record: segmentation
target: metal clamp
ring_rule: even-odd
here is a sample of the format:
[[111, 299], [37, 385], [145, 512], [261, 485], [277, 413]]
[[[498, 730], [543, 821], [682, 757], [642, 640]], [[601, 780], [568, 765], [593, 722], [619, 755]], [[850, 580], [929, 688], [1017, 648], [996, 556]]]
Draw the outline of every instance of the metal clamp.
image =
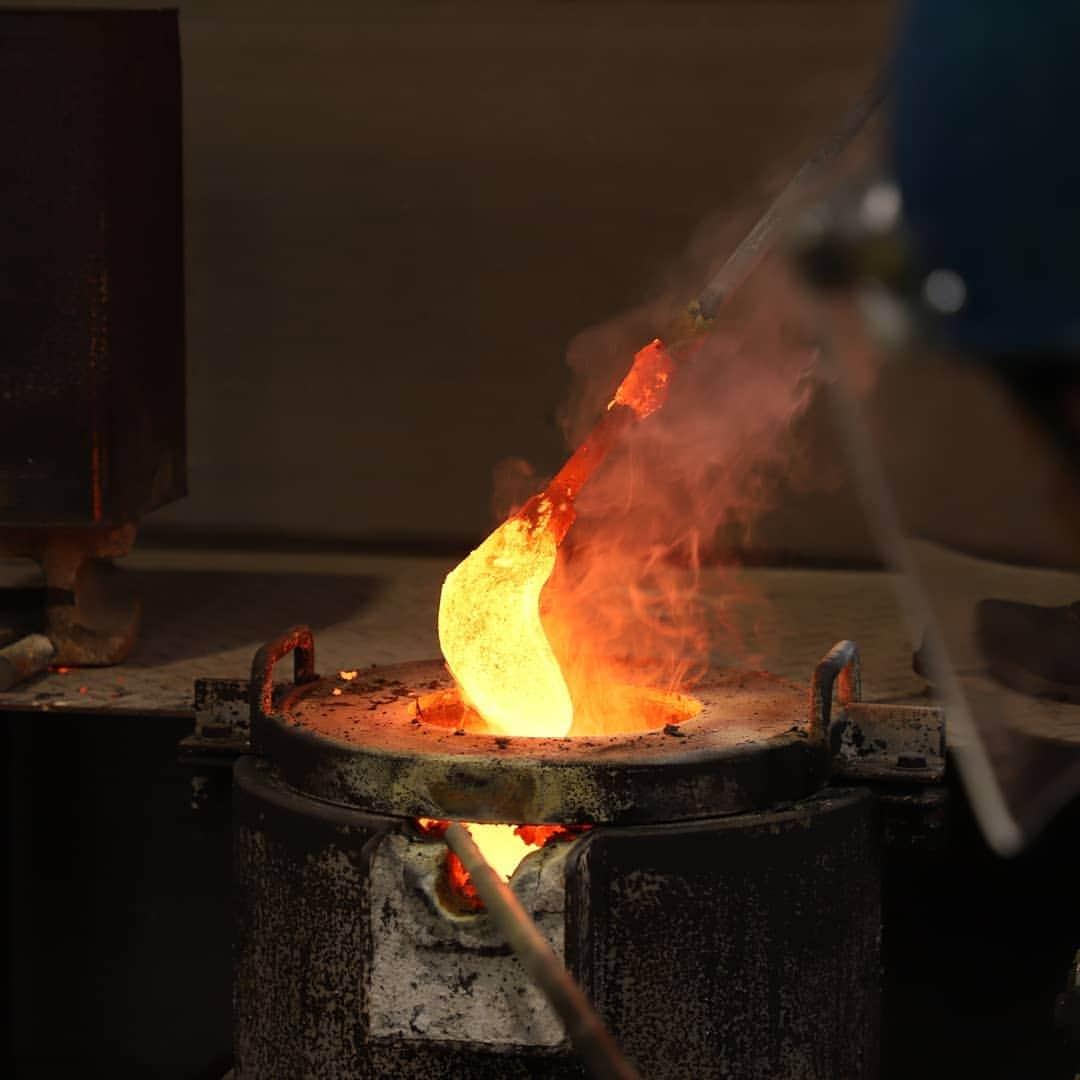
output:
[[272, 709], [273, 686], [272, 681], [273, 670], [277, 662], [290, 653], [294, 652], [294, 683], [298, 685], [318, 679], [314, 665], [314, 647], [312, 630], [307, 625], [298, 625], [291, 628], [283, 634], [260, 648], [253, 659], [250, 683], [250, 701], [252, 722], [267, 718]]
[[838, 680], [838, 701], [842, 708], [861, 700], [862, 692], [860, 655], [856, 644], [848, 639], [836, 644], [815, 667], [811, 682], [809, 722], [808, 728], [811, 739], [826, 741], [830, 736], [833, 689]]

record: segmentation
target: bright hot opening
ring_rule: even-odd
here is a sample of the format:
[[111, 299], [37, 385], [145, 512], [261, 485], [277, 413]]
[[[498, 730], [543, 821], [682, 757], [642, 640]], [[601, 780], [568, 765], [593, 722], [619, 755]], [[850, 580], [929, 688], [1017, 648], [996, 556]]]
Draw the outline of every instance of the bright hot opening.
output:
[[[557, 825], [529, 825], [462, 823], [495, 871], [505, 880], [509, 880], [526, 855], [543, 847], [550, 839], [561, 837], [570, 837], [583, 830], [584, 826], [570, 828]], [[463, 866], [454, 853], [447, 851], [445, 886], [456, 905], [475, 911], [481, 909], [481, 903]], [[416, 825], [429, 836], [442, 836], [450, 822], [420, 817]]]

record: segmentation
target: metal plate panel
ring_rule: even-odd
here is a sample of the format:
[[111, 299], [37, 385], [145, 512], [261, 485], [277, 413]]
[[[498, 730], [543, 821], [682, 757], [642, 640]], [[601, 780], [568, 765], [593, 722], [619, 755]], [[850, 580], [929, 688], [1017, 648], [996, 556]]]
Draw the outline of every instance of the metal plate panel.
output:
[[[561, 1023], [485, 914], [454, 917], [436, 900], [435, 885], [447, 852], [443, 843], [391, 833], [381, 838], [372, 854], [368, 882], [372, 952], [368, 980], [366, 1024], [369, 1037], [445, 1042], [464, 1042], [492, 1046], [559, 1046], [565, 1041]], [[560, 844], [531, 855], [515, 875], [514, 888], [556, 955], [563, 955], [565, 894], [564, 867], [568, 845]]]

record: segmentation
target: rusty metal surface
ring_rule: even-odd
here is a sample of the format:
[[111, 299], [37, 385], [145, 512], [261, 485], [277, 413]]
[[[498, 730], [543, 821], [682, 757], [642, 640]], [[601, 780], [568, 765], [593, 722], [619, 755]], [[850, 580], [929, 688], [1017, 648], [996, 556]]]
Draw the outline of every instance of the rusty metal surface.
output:
[[[565, 845], [566, 962], [627, 1054], [650, 1080], [873, 1080], [877, 1073], [880, 888], [874, 801], [865, 791], [826, 791], [790, 808], [680, 824], [596, 828]], [[580, 1079], [585, 1074], [566, 1049], [425, 1037], [411, 1028], [374, 1037], [370, 1020], [391, 1004], [389, 997], [372, 1000], [377, 948], [437, 950], [441, 958], [431, 972], [474, 972], [486, 953], [472, 948], [486, 915], [470, 916], [471, 930], [431, 905], [422, 856], [441, 846], [416, 835], [407, 821], [328, 805], [292, 792], [267, 762], [245, 757], [237, 767], [236, 839], [239, 919], [236, 1044], [237, 1080], [369, 1080], [431, 1080], [435, 1077]], [[371, 882], [374, 861], [395, 883]], [[504, 947], [489, 949], [495, 967], [510, 958]], [[524, 903], [534, 886], [517, 881]], [[404, 914], [419, 928], [399, 925]], [[540, 903], [553, 916], [559, 904]], [[542, 865], [543, 851], [526, 859]], [[432, 999], [447, 992], [432, 986]]]
[[295, 789], [333, 802], [381, 813], [475, 821], [546, 823], [586, 823], [689, 819], [708, 814], [733, 813], [803, 797], [823, 786], [829, 772], [825, 742], [807, 736], [807, 688], [760, 672], [713, 670], [694, 690], [702, 711], [679, 724], [633, 734], [552, 739], [502, 737], [442, 726], [425, 719], [416, 702], [423, 693], [451, 692], [453, 682], [440, 660], [363, 670], [350, 680], [336, 676], [285, 690], [270, 713], [253, 712], [252, 746], [275, 762]]
[[266, 714], [272, 708], [273, 674], [275, 665], [286, 655], [293, 653], [293, 684], [299, 686], [312, 682], [316, 679], [313, 636], [310, 628], [304, 625], [298, 625], [259, 648], [253, 660], [249, 687], [252, 718]]

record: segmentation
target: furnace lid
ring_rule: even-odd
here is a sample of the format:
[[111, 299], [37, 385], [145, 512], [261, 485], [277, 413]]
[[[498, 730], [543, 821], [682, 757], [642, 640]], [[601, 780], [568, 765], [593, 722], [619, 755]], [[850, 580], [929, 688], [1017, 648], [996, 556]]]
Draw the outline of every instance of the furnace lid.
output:
[[[624, 735], [550, 738], [512, 738], [467, 731], [426, 720], [416, 701], [426, 695], [453, 692], [453, 682], [439, 659], [363, 669], [353, 679], [313, 677], [313, 647], [297, 682], [269, 694], [269, 666], [253, 679], [252, 739], [256, 750], [269, 758], [296, 791], [341, 805], [388, 815], [488, 822], [587, 824], [631, 824], [685, 820], [753, 810], [803, 798], [824, 786], [830, 769], [824, 740], [809, 735], [809, 689], [758, 671], [713, 670], [693, 690], [703, 709], [678, 725]], [[260, 698], [257, 677], [266, 680]]]

